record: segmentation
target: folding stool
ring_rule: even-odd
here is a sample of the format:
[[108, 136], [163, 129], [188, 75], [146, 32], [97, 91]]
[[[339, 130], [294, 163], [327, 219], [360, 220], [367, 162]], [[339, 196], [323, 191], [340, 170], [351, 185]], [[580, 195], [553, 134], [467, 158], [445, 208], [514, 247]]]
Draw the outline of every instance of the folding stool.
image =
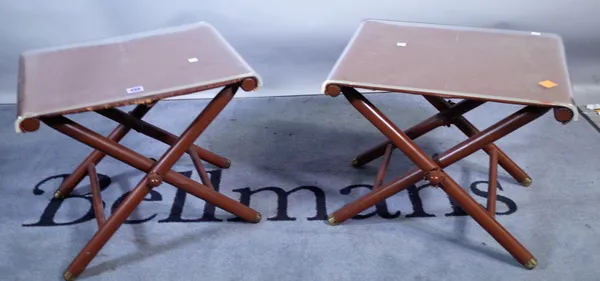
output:
[[[331, 96], [343, 94], [350, 103], [388, 139], [388, 140], [352, 159], [353, 166], [362, 166], [383, 155], [383, 160], [375, 180], [372, 191], [331, 214], [328, 219], [329, 225], [337, 225], [421, 180], [426, 180], [446, 193], [518, 261], [528, 269], [534, 269], [537, 259], [494, 219], [498, 165], [505, 169], [516, 181], [526, 186], [532, 183], [532, 179], [493, 143], [505, 136], [553, 110], [555, 119], [564, 124], [577, 119], [577, 111], [573, 101], [562, 41], [558, 35], [535, 32], [514, 31], [377, 20], [367, 20], [361, 24], [324, 83], [322, 91]], [[419, 95], [423, 96], [439, 113], [414, 126], [402, 131], [355, 88]], [[481, 149], [490, 155], [489, 180], [489, 196], [486, 210], [464, 191], [443, 169]], [[413, 140], [438, 127], [454, 125], [469, 138], [437, 156], [430, 157]], [[516, 104], [524, 107], [481, 132], [462, 115], [487, 102]], [[397, 148], [417, 167], [385, 184], [383, 182], [392, 151]], [[456, 105], [445, 98], [462, 99]]]
[[[229, 168], [230, 160], [194, 145], [194, 142], [232, 99], [239, 87], [246, 91], [252, 91], [260, 86], [260, 78], [255, 72], [211, 25], [202, 22], [89, 43], [26, 52], [20, 58], [18, 90], [18, 110], [16, 124], [16, 132], [32, 132], [38, 129], [41, 121], [50, 127], [95, 149], [61, 185], [54, 195], [58, 199], [68, 195], [85, 176], [89, 176], [94, 211], [99, 229], [68, 267], [64, 274], [65, 280], [72, 280], [81, 273], [116, 231], [151, 190], [166, 182], [249, 222], [260, 222], [260, 213], [214, 190], [202, 164], [203, 160], [222, 168]], [[159, 101], [163, 99], [223, 87], [179, 137], [140, 119]], [[95, 167], [106, 154], [146, 173], [143, 178], [108, 219], [104, 218], [104, 211]], [[157, 160], [150, 159], [118, 143], [131, 129], [169, 145], [168, 150]], [[105, 137], [69, 119], [65, 115], [93, 111], [121, 124]], [[173, 166], [184, 153], [190, 156], [199, 174], [203, 185], [171, 170]], [[129, 105], [137, 105], [129, 114], [117, 108]]]

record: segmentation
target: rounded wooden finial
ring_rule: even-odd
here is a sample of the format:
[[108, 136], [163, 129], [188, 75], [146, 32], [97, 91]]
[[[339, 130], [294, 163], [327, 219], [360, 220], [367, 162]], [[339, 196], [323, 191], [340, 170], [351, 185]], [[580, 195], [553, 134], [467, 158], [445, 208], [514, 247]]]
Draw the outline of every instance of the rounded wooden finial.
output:
[[256, 78], [252, 77], [250, 78], [246, 78], [242, 80], [241, 85], [242, 90], [246, 91], [247, 92], [255, 90], [258, 86], [258, 82]]
[[24, 132], [33, 132], [39, 129], [40, 125], [40, 121], [38, 119], [32, 118], [28, 118], [23, 120], [19, 123], [19, 128]]
[[329, 84], [331, 85], [327, 85], [325, 90], [325, 94], [331, 96], [331, 97], [335, 97], [341, 94], [341, 88], [337, 85]]
[[574, 115], [574, 113], [571, 109], [564, 107], [557, 107], [555, 108], [554, 109], [554, 115], [556, 120], [564, 124], [569, 122], [573, 119]]

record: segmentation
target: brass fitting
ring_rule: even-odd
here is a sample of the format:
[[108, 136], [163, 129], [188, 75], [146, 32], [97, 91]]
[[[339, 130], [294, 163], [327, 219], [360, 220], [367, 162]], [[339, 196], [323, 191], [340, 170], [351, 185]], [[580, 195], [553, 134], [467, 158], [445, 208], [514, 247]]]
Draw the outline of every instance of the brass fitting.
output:
[[532, 257], [531, 260], [530, 260], [525, 264], [524, 265], [525, 268], [529, 270], [531, 270], [535, 268], [537, 264], [537, 263], [536, 259]]
[[257, 223], [261, 221], [262, 217], [261, 213], [257, 212], [255, 223]]
[[65, 197], [60, 191], [56, 191], [54, 194], [54, 198], [57, 199], [64, 199]]
[[532, 183], [532, 179], [528, 177], [520, 183], [521, 185], [525, 187], [529, 187]]
[[335, 219], [333, 215], [331, 215], [327, 218], [329, 219], [327, 220], [329, 225], [332, 226], [334, 226], [338, 224], [338, 223]]
[[75, 276], [74, 276], [68, 271], [66, 271], [63, 276], [64, 280], [67, 281], [71, 281], [75, 280]]

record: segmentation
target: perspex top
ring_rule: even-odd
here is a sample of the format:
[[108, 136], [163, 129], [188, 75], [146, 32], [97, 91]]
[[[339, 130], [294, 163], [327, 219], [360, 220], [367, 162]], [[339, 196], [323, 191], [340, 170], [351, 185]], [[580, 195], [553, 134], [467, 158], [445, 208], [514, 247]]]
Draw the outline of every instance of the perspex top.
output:
[[260, 87], [260, 77], [218, 32], [213, 26], [203, 22], [191, 24], [88, 43], [24, 52], [20, 58], [18, 89], [18, 108], [16, 130], [20, 132], [19, 123], [26, 118], [80, 112], [133, 104], [144, 103], [173, 96], [183, 95], [219, 87], [238, 82], [246, 78], [255, 78]]
[[368, 89], [456, 98], [479, 99], [517, 104], [565, 107], [571, 109], [577, 119], [577, 110], [572, 98], [572, 91], [567, 68], [563, 44], [560, 36], [545, 33], [464, 27], [376, 20], [368, 20], [363, 22], [336, 63], [322, 89], [325, 94], [328, 85], [336, 85]]

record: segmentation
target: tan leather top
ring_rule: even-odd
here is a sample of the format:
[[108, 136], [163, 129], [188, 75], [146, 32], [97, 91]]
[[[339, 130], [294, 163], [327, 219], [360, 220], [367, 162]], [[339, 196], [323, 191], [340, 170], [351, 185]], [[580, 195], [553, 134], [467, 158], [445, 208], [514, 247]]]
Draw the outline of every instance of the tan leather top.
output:
[[202, 22], [94, 42], [26, 52], [20, 56], [20, 68], [18, 86], [18, 108], [16, 129], [19, 133], [19, 122], [26, 118], [50, 115], [72, 113], [152, 101], [172, 96], [188, 94], [195, 92], [224, 86], [251, 77], [257, 78], [260, 87], [260, 78], [255, 72], [211, 25]]
[[[562, 41], [558, 35], [533, 32], [502, 30], [376, 20], [368, 20], [363, 22], [337, 62], [323, 86], [323, 93], [329, 84], [369, 89], [460, 98], [481, 99], [502, 102], [521, 104], [560, 106], [570, 108], [577, 118], [577, 111], [572, 99], [572, 93]], [[539, 83], [548, 80], [556, 86], [544, 87]]]

